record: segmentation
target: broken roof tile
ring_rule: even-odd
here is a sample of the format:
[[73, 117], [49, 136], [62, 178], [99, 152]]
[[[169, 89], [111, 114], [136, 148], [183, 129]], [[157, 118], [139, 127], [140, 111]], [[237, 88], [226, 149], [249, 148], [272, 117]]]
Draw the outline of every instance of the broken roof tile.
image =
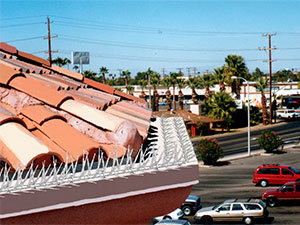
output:
[[53, 65], [51, 65], [51, 69], [56, 72], [60, 73], [64, 75], [75, 79], [78, 80], [82, 81], [83, 79], [83, 75], [74, 71], [68, 70], [64, 68]]

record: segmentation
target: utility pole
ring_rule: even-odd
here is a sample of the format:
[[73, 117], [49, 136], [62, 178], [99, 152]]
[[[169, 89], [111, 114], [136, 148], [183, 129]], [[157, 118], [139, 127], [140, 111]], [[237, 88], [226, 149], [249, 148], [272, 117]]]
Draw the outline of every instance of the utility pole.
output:
[[182, 76], [183, 75], [182, 70], [184, 68], [177, 68], [175, 69], [179, 70], [179, 75]]
[[162, 68], [163, 76], [164, 79], [165, 77], [165, 68]]
[[49, 53], [49, 62], [51, 67], [52, 63], [52, 53], [55, 53], [59, 51], [55, 50], [57, 51], [51, 51], [51, 38], [54, 38], [59, 37], [57, 35], [53, 36], [51, 36], [50, 29], [50, 21], [49, 17], [47, 17], [48, 33], [48, 37], [44, 37], [44, 39], [48, 39], [48, 51], [45, 52], [48, 53]]
[[188, 77], [190, 77], [190, 71], [191, 67], [188, 67], [186, 68], [188, 72]]
[[264, 34], [263, 37], [268, 37], [269, 48], [261, 48], [258, 50], [264, 50], [264, 51], [268, 50], [269, 52], [269, 60], [264, 60], [264, 62], [269, 62], [269, 95], [269, 124], [272, 124], [272, 62], [276, 61], [271, 59], [273, 58], [272, 57], [271, 52], [272, 50], [276, 50], [278, 48], [273, 47], [272, 49], [271, 44], [271, 37], [277, 35], [275, 34]]
[[194, 77], [196, 77], [196, 67], [193, 67], [194, 73]]

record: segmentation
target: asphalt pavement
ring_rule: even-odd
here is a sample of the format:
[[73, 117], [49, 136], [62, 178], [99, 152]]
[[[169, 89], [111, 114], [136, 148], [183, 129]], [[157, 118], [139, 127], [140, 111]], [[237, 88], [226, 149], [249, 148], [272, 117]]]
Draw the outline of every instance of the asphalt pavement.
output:
[[[260, 149], [259, 147], [258, 140], [262, 130], [269, 129], [275, 132], [282, 137], [285, 144], [295, 142], [299, 142], [300, 138], [300, 120], [283, 122], [266, 126], [260, 125], [251, 127], [251, 152], [254, 152]], [[233, 133], [217, 134], [219, 135], [207, 136], [210, 138], [216, 138], [223, 148], [224, 156], [247, 152], [248, 150], [248, 136], [247, 127], [239, 130]], [[199, 137], [197, 138], [193, 138], [192, 140], [194, 147], [198, 144], [200, 139], [205, 137]], [[299, 223], [300, 225], [300, 220]]]
[[[191, 194], [194, 195], [200, 196], [204, 207], [212, 206], [221, 203], [227, 199], [257, 197], [261, 197], [261, 195], [266, 189], [279, 188], [276, 186], [263, 188], [255, 185], [252, 182], [253, 175], [255, 170], [259, 165], [264, 164], [276, 163], [289, 165], [300, 170], [300, 146], [297, 147], [289, 148], [280, 154], [263, 154], [256, 156], [221, 162], [216, 166], [206, 167], [208, 166], [199, 166], [199, 183], [193, 187]], [[269, 207], [270, 216], [269, 220], [263, 221], [258, 221], [258, 224], [266, 224], [295, 225], [300, 224], [300, 201], [299, 204], [286, 204], [271, 208]], [[186, 217], [192, 224], [196, 224], [192, 217]], [[240, 223], [217, 223], [220, 224], [242, 224]]]

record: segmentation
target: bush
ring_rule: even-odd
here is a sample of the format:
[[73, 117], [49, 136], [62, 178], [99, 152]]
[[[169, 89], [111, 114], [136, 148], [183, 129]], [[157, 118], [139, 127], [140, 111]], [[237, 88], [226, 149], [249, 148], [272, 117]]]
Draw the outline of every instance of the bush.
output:
[[282, 145], [282, 138], [273, 131], [269, 130], [264, 130], [266, 131], [262, 131], [261, 134], [259, 141], [259, 143], [260, 147], [264, 149], [265, 151], [269, 153], [273, 152], [273, 151], [278, 149], [278, 147]]
[[196, 148], [196, 153], [199, 159], [200, 158], [201, 158], [205, 165], [211, 165], [215, 163], [218, 159], [223, 157], [223, 149], [219, 144], [216, 139], [210, 139], [206, 138], [201, 140], [198, 146]]

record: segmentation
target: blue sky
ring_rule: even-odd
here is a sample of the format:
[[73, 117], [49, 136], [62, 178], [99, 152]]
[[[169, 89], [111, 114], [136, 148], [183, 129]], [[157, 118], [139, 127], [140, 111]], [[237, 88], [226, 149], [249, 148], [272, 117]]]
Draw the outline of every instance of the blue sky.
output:
[[51, 20], [51, 34], [59, 37], [52, 40], [52, 49], [60, 52], [53, 55], [53, 59], [57, 56], [70, 58], [71, 51], [89, 51], [91, 56], [91, 63], [83, 68], [98, 71], [101, 66], [105, 66], [113, 73], [118, 73], [118, 69], [129, 70], [134, 74], [138, 71], [144, 71], [149, 67], [161, 73], [163, 67], [167, 73], [181, 67], [186, 74], [188, 67], [195, 67], [201, 73], [223, 65], [225, 57], [229, 54], [237, 54], [243, 56], [251, 72], [257, 67], [264, 71], [268, 71], [268, 64], [262, 61], [268, 57], [268, 52], [259, 51], [258, 47], [268, 47], [267, 37], [262, 37], [262, 33], [277, 33], [272, 39], [272, 46], [279, 48], [272, 52], [272, 58], [278, 61], [273, 63], [273, 70], [275, 71], [287, 68], [294, 68], [300, 71], [300, 13], [299, 15], [300, 1], [165, 1], [94, 1], [84, 0], [54, 1], [30, 0], [26, 1], [2, 0], [0, 4], [0, 40], [5, 41], [21, 50], [35, 54], [44, 58], [48, 56], [41, 51], [47, 50], [47, 42], [42, 37], [47, 35], [46, 17], [49, 16]]

